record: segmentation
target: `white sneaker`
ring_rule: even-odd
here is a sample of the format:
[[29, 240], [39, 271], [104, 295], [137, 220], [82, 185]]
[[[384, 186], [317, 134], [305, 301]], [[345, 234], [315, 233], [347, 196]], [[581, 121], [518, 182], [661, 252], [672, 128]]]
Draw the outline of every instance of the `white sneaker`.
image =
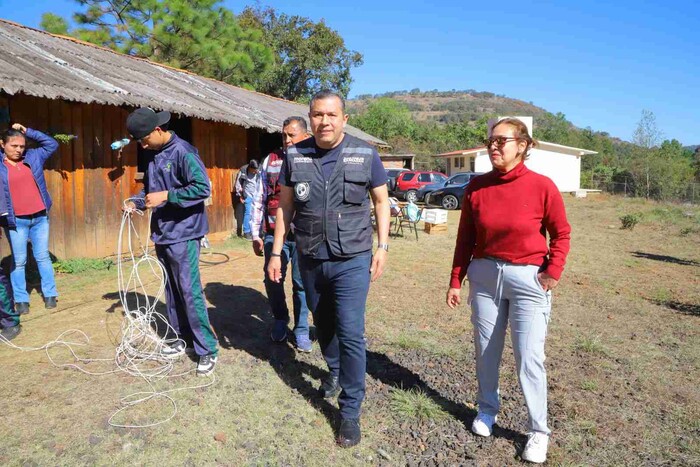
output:
[[546, 460], [549, 437], [547, 434], [539, 432], [532, 432], [528, 434], [528, 441], [522, 454], [522, 459], [534, 463], [544, 463]]
[[472, 424], [471, 428], [472, 432], [480, 436], [487, 437], [491, 436], [492, 432], [492, 428], [496, 421], [498, 416], [493, 416], [479, 411], [477, 415]]
[[199, 357], [199, 361], [197, 366], [196, 373], [197, 376], [207, 376], [213, 373], [217, 360], [217, 356], [211, 355], [205, 355]]
[[177, 340], [172, 344], [168, 345], [168, 344], [164, 345], [161, 349], [161, 355], [169, 359], [175, 359], [179, 357], [185, 353], [185, 345], [183, 341]]

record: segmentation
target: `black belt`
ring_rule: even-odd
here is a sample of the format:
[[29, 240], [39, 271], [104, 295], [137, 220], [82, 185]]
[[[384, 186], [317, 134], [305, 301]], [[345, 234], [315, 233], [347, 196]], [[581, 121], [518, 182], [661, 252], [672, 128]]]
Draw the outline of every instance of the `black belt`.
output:
[[47, 211], [45, 209], [40, 211], [33, 214], [27, 215], [18, 215], [16, 216], [17, 218], [30, 219], [47, 215]]

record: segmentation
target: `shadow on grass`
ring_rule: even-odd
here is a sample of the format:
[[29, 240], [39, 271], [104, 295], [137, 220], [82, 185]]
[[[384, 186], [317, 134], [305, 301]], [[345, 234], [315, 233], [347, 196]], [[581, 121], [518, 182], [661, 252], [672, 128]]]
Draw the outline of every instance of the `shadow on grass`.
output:
[[[454, 418], [462, 423], [467, 431], [471, 431], [471, 425], [478, 412], [445, 397], [422, 380], [418, 374], [394, 362], [384, 354], [367, 351], [367, 374], [387, 385], [397, 389], [406, 390], [415, 388], [420, 390]], [[493, 432], [494, 437], [507, 439], [516, 444], [522, 443], [525, 438], [521, 433], [495, 425]]]
[[687, 266], [700, 266], [700, 262], [693, 260], [688, 260], [665, 255], [660, 255], [656, 254], [637, 251], [631, 252], [634, 257], [676, 264]]
[[691, 303], [685, 303], [673, 300], [648, 300], [653, 303], [670, 309], [681, 314], [693, 316], [700, 317], [700, 305]]
[[[337, 408], [319, 395], [318, 389], [303, 378], [304, 373], [315, 379], [322, 379], [328, 372], [305, 362], [296, 360], [294, 349], [287, 345], [274, 345], [268, 338], [273, 319], [266, 296], [254, 289], [217, 283], [208, 283], [205, 288], [205, 295], [213, 306], [210, 310], [210, 320], [218, 336], [220, 344], [223, 348], [233, 348], [241, 350], [260, 360], [269, 362], [278, 375], [288, 386], [296, 391], [325, 416], [331, 426], [336, 429]], [[444, 410], [462, 423], [469, 429], [473, 420], [476, 415], [475, 411], [448, 399], [429, 386], [414, 372], [394, 362], [387, 356], [377, 352], [367, 351], [367, 374], [389, 386], [400, 389], [419, 388]], [[514, 431], [496, 427], [493, 435], [518, 442], [522, 436]]]
[[242, 350], [259, 360], [268, 362], [283, 382], [296, 391], [303, 397], [326, 418], [330, 426], [335, 430], [337, 426], [335, 422], [337, 409], [330, 403], [321, 397], [317, 388], [303, 378], [305, 374], [314, 379], [321, 379], [326, 373], [315, 366], [296, 359], [296, 351], [286, 343], [280, 344], [272, 343], [269, 336], [270, 328], [273, 320], [266, 297], [258, 291], [251, 288], [210, 282], [205, 286], [204, 293], [213, 307], [209, 309], [210, 321], [217, 335], [222, 348]]
[[[305, 379], [304, 374], [318, 381], [326, 376], [327, 372], [313, 365], [296, 359], [296, 351], [287, 344], [275, 344], [270, 341], [269, 334], [273, 319], [267, 299], [263, 294], [252, 288], [230, 285], [217, 282], [210, 282], [205, 286], [204, 293], [212, 306], [209, 310], [210, 321], [218, 337], [221, 348], [242, 350], [261, 361], [268, 362], [285, 384], [296, 391], [324, 416], [335, 433], [338, 412], [335, 406], [321, 397], [317, 388]], [[477, 412], [445, 397], [424, 382], [419, 375], [403, 366], [394, 362], [386, 355], [372, 351], [367, 351], [367, 374], [390, 387], [404, 390], [415, 388], [420, 389], [446, 412], [459, 421], [469, 430]], [[519, 433], [496, 425], [493, 433], [495, 437], [502, 437], [518, 444], [523, 436]], [[104, 294], [103, 298], [117, 300], [105, 312], [112, 313], [121, 306], [118, 292]], [[129, 307], [134, 309], [137, 305], [134, 297], [129, 298]], [[157, 308], [160, 313], [165, 314], [164, 304], [160, 303]]]

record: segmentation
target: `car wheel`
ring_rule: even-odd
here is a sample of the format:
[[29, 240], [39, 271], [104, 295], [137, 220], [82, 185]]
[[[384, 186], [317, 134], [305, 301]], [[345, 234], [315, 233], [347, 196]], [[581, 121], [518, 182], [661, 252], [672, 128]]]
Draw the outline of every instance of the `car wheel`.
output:
[[447, 210], [454, 210], [458, 208], [459, 204], [459, 202], [457, 198], [453, 195], [446, 195], [442, 200], [442, 207]]
[[417, 201], [417, 194], [416, 190], [410, 190], [406, 192], [405, 197], [406, 201], [414, 203]]

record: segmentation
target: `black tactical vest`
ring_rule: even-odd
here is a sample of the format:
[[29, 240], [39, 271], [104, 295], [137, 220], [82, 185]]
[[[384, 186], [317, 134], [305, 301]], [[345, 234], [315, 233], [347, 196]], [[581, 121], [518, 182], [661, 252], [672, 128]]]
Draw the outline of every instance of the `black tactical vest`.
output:
[[316, 156], [315, 139], [309, 138], [287, 149], [287, 180], [294, 183], [295, 216], [293, 220], [297, 248], [302, 255], [315, 257], [320, 245], [327, 240], [331, 253], [336, 256], [347, 258], [372, 249], [373, 244], [369, 194], [372, 162], [374, 149], [366, 143], [345, 133], [343, 147], [329, 180], [325, 181], [322, 170], [321, 158]]

